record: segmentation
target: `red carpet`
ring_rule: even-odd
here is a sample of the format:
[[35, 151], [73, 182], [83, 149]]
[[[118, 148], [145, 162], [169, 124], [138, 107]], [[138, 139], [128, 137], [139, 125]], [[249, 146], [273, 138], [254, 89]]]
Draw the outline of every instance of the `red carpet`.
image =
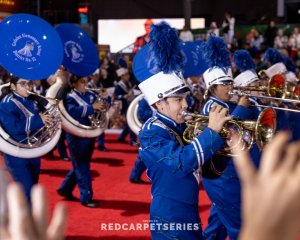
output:
[[[150, 191], [151, 185], [138, 185], [130, 183], [128, 180], [129, 175], [137, 155], [137, 148], [132, 147], [128, 144], [121, 144], [117, 142], [117, 135], [107, 134], [106, 139], [106, 147], [111, 151], [107, 152], [94, 151], [91, 167], [92, 171], [93, 181], [94, 199], [99, 201], [100, 207], [95, 209], [91, 209], [81, 206], [80, 202], [76, 202], [64, 201], [68, 206], [69, 215], [68, 220], [68, 228], [66, 234], [68, 240], [88, 240], [92, 239], [121, 240], [151, 240], [149, 230], [138, 229], [134, 230], [109, 230], [108, 224], [121, 224], [114, 227], [118, 227], [125, 223], [136, 228], [137, 224], [144, 224], [148, 222], [149, 216], [149, 209], [151, 198]], [[63, 200], [56, 192], [56, 191], [71, 167], [71, 163], [57, 159], [51, 160], [43, 157], [42, 162], [42, 172], [40, 176], [40, 181], [46, 188], [50, 197], [51, 209], [56, 202]], [[200, 192], [200, 214], [205, 227], [207, 224], [207, 218], [209, 213], [210, 203], [204, 191]], [[79, 198], [79, 192], [77, 188], [73, 195]], [[100, 230], [104, 223], [108, 230]], [[54, 155], [58, 156], [56, 150]], [[146, 175], [143, 180], [147, 180]]]

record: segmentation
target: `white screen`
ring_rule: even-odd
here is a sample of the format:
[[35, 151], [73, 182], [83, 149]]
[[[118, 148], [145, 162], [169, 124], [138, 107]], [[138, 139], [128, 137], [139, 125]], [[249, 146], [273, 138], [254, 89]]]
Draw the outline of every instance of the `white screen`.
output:
[[[110, 45], [111, 52], [114, 53], [119, 51], [125, 48], [134, 42], [137, 37], [145, 34], [144, 24], [147, 19], [136, 19], [132, 20], [98, 20], [98, 44], [104, 44]], [[173, 27], [179, 30], [183, 29], [184, 23], [184, 19], [152, 19], [155, 24], [160, 22], [163, 20], [170, 24]], [[195, 18], [191, 20], [191, 28], [193, 29], [204, 28], [205, 24], [205, 18]]]

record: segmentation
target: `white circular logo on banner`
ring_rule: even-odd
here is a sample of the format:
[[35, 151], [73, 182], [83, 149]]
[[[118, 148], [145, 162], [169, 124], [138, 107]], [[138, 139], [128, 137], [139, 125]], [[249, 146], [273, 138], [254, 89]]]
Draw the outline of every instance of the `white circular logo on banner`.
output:
[[84, 57], [83, 51], [81, 46], [77, 43], [73, 41], [67, 41], [64, 45], [64, 50], [67, 57], [71, 59], [72, 62], [79, 63], [83, 61]]
[[24, 62], [28, 62], [29, 63], [37, 61], [37, 58], [41, 56], [42, 48], [41, 44], [40, 43], [36, 38], [31, 35], [24, 33], [22, 33], [14, 38], [11, 45], [14, 48], [13, 53], [16, 58]]

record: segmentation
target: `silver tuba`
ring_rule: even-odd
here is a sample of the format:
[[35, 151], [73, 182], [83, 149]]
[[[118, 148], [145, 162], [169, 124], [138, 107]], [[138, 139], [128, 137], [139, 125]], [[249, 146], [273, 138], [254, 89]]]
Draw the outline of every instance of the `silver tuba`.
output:
[[[0, 32], [3, 36], [0, 41], [1, 42], [0, 61], [1, 65], [10, 73], [19, 78], [23, 78], [29, 80], [33, 80], [46, 78], [58, 69], [62, 61], [62, 56], [63, 50], [59, 35], [51, 25], [44, 20], [36, 16], [28, 14], [14, 14], [4, 19], [1, 24], [0, 28]], [[41, 156], [49, 152], [57, 143], [60, 137], [61, 131], [61, 124], [59, 115], [57, 109], [57, 105], [47, 102], [45, 109], [45, 113], [51, 115], [53, 119], [52, 123], [37, 130], [37, 131], [28, 133], [27, 138], [19, 142], [15, 141], [0, 125], [0, 151], [16, 157], [27, 158], [33, 158]], [[7, 83], [0, 87], [9, 87], [11, 83]], [[41, 97], [36, 95], [36, 97]]]
[[139, 101], [144, 97], [144, 94], [140, 94], [135, 98], [134, 99], [130, 104], [127, 111], [126, 117], [128, 125], [133, 132], [134, 132], [137, 136], [142, 126], [143, 125], [139, 119], [137, 114], [138, 106]]
[[96, 103], [97, 102], [104, 102], [105, 104], [105, 106], [103, 110], [97, 111], [92, 115], [89, 116], [90, 121], [92, 126], [95, 127], [104, 129], [108, 127], [109, 119], [108, 113], [109, 107], [110, 107], [108, 102], [101, 94], [101, 93], [105, 94], [104, 93], [103, 89], [99, 88], [90, 88], [86, 87], [87, 90], [95, 92], [97, 95]]
[[[100, 66], [99, 61], [98, 52], [95, 45], [87, 33], [80, 28], [72, 24], [65, 23], [57, 25], [56, 29], [62, 40], [64, 47], [64, 55], [62, 65], [70, 72], [78, 76], [89, 76]], [[107, 127], [108, 123], [108, 111], [98, 112], [90, 117], [91, 122], [91, 126], [81, 124], [81, 123], [76, 120], [69, 114], [64, 105], [63, 101], [59, 101], [58, 108], [61, 116], [63, 129], [71, 134], [79, 137], [92, 138], [101, 135]], [[63, 76], [63, 71], [58, 71], [58, 76], [56, 76], [56, 81], [48, 90], [46, 95], [47, 97], [56, 98], [60, 91], [68, 86], [68, 81], [66, 76]], [[100, 95], [98, 101], [102, 101]]]
[[[16, 141], [8, 135], [0, 125], [0, 142], [1, 150], [7, 154], [17, 157], [28, 158], [33, 158], [41, 156], [47, 153], [53, 149], [57, 143], [60, 137], [61, 133], [61, 123], [60, 116], [58, 110], [57, 105], [49, 102], [45, 107], [45, 111], [44, 114], [48, 114], [52, 117], [52, 121], [50, 125], [44, 125], [43, 127], [32, 133], [28, 133], [27, 138], [19, 142]], [[38, 97], [43, 97], [37, 94], [31, 92], [29, 93]]]
[[[97, 113], [91, 117], [91, 126], [84, 125], [79, 122], [73, 118], [68, 112], [65, 107], [62, 100], [58, 102], [58, 107], [60, 114], [62, 122], [62, 126], [64, 130], [76, 136], [83, 137], [92, 138], [101, 135], [106, 128], [109, 120], [107, 111], [102, 112], [98, 114]], [[49, 88], [45, 97], [56, 98], [60, 90], [65, 88], [66, 82], [64, 78], [58, 76], [55, 83]]]

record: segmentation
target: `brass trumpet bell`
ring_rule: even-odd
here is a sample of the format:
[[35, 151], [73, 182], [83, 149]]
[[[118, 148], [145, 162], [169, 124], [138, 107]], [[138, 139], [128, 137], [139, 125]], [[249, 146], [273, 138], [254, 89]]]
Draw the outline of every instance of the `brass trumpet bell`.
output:
[[275, 74], [268, 82], [268, 86], [237, 86], [233, 87], [233, 90], [235, 90], [235, 92], [241, 93], [249, 91], [252, 91], [261, 92], [266, 96], [277, 98], [285, 98], [287, 90], [287, 88], [284, 76], [280, 74]]
[[[276, 129], [276, 112], [271, 108], [265, 108], [260, 114], [257, 121], [243, 121], [234, 119], [226, 122], [223, 127], [219, 134], [225, 141], [223, 148], [216, 153], [220, 155], [230, 156], [234, 156], [233, 149], [238, 146], [242, 145], [242, 150], [250, 150], [255, 142], [260, 150], [270, 141], [275, 133]], [[195, 119], [186, 121], [187, 127], [183, 134], [183, 138], [186, 142], [191, 143], [197, 136], [201, 134], [204, 129], [208, 126], [209, 117], [204, 115], [199, 114], [187, 113], [185, 111], [184, 116], [191, 116]], [[232, 145], [232, 135], [237, 135], [238, 140]]]
[[[300, 104], [300, 88], [297, 84], [286, 82], [283, 74], [275, 74], [269, 81], [267, 86], [237, 86], [233, 87], [233, 90], [229, 92], [230, 95], [245, 96], [252, 97], [264, 100], [276, 101], [280, 103], [282, 102]], [[277, 110], [287, 111], [294, 112], [300, 112], [300, 110], [292, 108], [272, 107]], [[250, 93], [251, 91], [262, 92], [262, 95], [254, 95]], [[271, 107], [266, 105], [256, 105], [254, 106], [266, 108]]]

